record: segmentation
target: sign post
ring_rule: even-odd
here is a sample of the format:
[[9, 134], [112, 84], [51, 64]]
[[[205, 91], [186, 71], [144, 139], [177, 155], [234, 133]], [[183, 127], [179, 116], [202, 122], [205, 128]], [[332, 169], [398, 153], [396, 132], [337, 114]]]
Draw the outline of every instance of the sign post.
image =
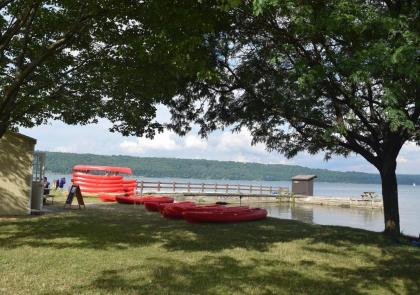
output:
[[65, 208], [66, 208], [68, 204], [70, 209], [74, 198], [74, 196], [76, 196], [79, 208], [80, 210], [82, 205], [85, 209], [85, 205], [82, 194], [81, 193], [80, 187], [77, 185], [72, 185], [70, 189], [69, 193], [65, 202], [64, 207]]

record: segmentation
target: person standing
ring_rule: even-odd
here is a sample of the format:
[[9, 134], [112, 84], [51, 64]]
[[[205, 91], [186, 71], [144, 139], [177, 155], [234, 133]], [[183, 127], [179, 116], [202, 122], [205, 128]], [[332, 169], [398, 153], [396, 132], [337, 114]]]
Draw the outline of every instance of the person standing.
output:
[[50, 183], [48, 181], [47, 177], [44, 177], [43, 180], [42, 185], [43, 183], [43, 195], [48, 195], [50, 192]]
[[65, 177], [63, 177], [60, 179], [59, 186], [60, 190], [63, 190], [64, 188], [64, 184], [65, 186], [66, 181]]

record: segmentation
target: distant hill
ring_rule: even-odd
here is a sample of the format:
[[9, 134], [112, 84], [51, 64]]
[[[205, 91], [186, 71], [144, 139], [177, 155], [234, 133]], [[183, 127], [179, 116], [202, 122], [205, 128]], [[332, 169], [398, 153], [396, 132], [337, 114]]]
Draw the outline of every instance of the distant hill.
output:
[[[47, 152], [46, 163], [46, 169], [51, 172], [60, 173], [70, 173], [73, 166], [77, 164], [89, 164], [130, 167], [135, 175], [147, 177], [160, 177], [214, 179], [247, 180], [262, 180], [273, 181], [290, 180], [291, 177], [300, 174], [313, 174], [318, 176], [317, 181], [330, 182], [359, 183], [380, 183], [380, 178], [378, 174], [355, 172], [341, 172], [324, 169], [313, 169], [295, 165], [244, 163], [238, 162], [205, 160], [166, 158], [142, 157], [135, 157], [119, 155], [108, 156], [104, 155]], [[420, 175], [399, 175], [399, 184], [405, 184], [420, 183]]]

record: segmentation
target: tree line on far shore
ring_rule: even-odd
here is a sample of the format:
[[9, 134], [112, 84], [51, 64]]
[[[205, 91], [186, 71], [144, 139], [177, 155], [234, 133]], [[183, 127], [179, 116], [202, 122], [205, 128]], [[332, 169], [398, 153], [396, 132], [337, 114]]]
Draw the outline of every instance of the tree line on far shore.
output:
[[[52, 152], [47, 152], [46, 169], [51, 172], [58, 173], [70, 173], [73, 166], [79, 164], [88, 164], [118, 166], [130, 167], [135, 175], [147, 177], [191, 178], [206, 179], [256, 180], [275, 181], [288, 180], [295, 175], [304, 174], [312, 174], [318, 176], [317, 181], [330, 182], [357, 183], [367, 183], [380, 184], [380, 176], [372, 173], [350, 172], [345, 172], [333, 171], [325, 169], [315, 169], [294, 165], [246, 163], [227, 161], [220, 161], [196, 159], [159, 158], [151, 157], [137, 157], [118, 155], [109, 156], [105, 155], [83, 154]], [[399, 175], [399, 184], [405, 184], [420, 183], [420, 175]]]

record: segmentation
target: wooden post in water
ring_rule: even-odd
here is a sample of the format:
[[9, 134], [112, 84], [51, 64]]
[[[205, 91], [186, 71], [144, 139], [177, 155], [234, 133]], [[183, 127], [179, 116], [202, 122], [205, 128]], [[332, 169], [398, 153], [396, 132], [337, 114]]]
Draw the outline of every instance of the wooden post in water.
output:
[[145, 182], [141, 181], [140, 194], [141, 198], [143, 195], [143, 193], [144, 183]]
[[240, 185], [238, 183], [237, 188], [239, 194], [240, 192]]
[[217, 182], [215, 185], [215, 192], [217, 192], [218, 188]]
[[225, 187], [225, 192], [228, 193], [229, 189], [229, 184], [226, 184]]
[[204, 183], [202, 183], [201, 186], [201, 192], [204, 192]]
[[249, 192], [251, 195], [252, 193], [252, 185], [250, 185]]
[[190, 192], [191, 190], [190, 185], [191, 187], [191, 183], [189, 182], [188, 181], [187, 192]]
[[161, 184], [159, 180], [157, 186], [157, 191], [160, 192]]
[[174, 181], [172, 184], [173, 192], [177, 191], [176, 190], [176, 184]]

